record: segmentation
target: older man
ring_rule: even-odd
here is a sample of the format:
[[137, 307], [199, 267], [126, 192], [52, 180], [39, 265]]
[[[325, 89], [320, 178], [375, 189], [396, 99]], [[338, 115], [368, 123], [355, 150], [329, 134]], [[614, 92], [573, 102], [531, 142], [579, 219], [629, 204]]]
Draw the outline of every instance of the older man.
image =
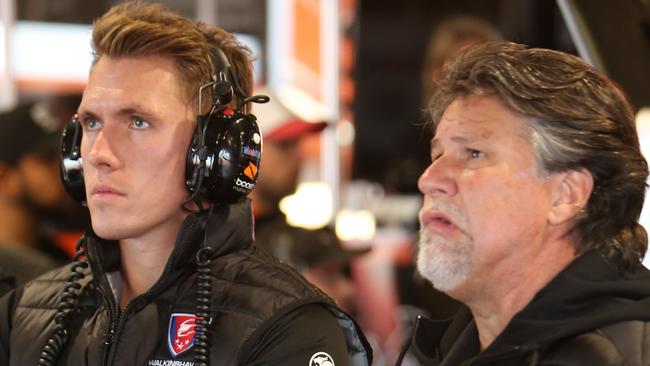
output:
[[450, 64], [430, 104], [435, 132], [431, 149], [432, 162], [420, 178], [419, 187], [425, 198], [420, 214], [421, 236], [417, 268], [434, 286], [467, 305], [451, 320], [446, 322], [419, 321], [411, 344], [418, 361], [425, 365], [605, 365], [646, 365], [650, 363], [650, 272], [640, 264], [647, 247], [647, 233], [637, 221], [643, 204], [648, 166], [640, 152], [632, 108], [616, 85], [578, 58], [563, 53], [504, 42], [492, 42], [466, 50]]

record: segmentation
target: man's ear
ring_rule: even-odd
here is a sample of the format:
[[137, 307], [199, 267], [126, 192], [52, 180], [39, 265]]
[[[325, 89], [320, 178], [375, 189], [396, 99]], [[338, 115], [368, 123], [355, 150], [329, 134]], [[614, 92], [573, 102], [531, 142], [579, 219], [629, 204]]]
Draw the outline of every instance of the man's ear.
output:
[[552, 174], [551, 179], [554, 181], [551, 208], [549, 215], [549, 221], [551, 224], [558, 225], [569, 221], [579, 214], [579, 212], [585, 208], [593, 190], [594, 182], [593, 177], [588, 170], [583, 168], [576, 170], [570, 170]]

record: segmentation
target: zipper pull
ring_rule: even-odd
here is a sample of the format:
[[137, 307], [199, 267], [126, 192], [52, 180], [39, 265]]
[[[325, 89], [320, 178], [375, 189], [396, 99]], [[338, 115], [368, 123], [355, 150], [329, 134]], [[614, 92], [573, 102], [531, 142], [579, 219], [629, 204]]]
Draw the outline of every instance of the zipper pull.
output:
[[115, 332], [115, 327], [112, 325], [111, 325], [109, 333], [107, 334], [107, 338], [104, 343], [105, 345], [109, 345], [113, 343], [114, 336]]

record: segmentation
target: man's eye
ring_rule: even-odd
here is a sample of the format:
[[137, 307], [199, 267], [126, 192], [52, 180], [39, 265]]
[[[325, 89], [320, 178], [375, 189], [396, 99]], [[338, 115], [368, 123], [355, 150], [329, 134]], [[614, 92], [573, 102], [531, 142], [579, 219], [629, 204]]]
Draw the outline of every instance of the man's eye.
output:
[[474, 159], [479, 158], [484, 156], [484, 153], [481, 151], [472, 149], [468, 149], [470, 155], [472, 159]]
[[149, 122], [146, 121], [141, 118], [135, 118], [132, 123], [134, 128], [138, 129], [142, 129], [146, 128], [150, 126]]
[[89, 130], [93, 130], [97, 129], [101, 127], [101, 123], [95, 119], [88, 119], [84, 121], [87, 129]]

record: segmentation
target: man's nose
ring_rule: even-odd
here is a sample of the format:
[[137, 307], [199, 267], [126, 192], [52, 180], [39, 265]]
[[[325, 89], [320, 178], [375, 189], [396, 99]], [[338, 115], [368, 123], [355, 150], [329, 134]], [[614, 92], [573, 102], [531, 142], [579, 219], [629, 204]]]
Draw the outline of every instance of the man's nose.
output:
[[431, 163], [418, 179], [418, 188], [422, 194], [431, 196], [440, 195], [453, 195], [457, 192], [456, 177], [458, 173], [457, 169], [452, 160], [444, 156], [441, 156]]
[[98, 169], [114, 169], [118, 167], [120, 163], [118, 156], [116, 155], [114, 147], [116, 142], [112, 139], [108, 130], [103, 129], [97, 133], [91, 142], [90, 149], [84, 159], [93, 166]]

